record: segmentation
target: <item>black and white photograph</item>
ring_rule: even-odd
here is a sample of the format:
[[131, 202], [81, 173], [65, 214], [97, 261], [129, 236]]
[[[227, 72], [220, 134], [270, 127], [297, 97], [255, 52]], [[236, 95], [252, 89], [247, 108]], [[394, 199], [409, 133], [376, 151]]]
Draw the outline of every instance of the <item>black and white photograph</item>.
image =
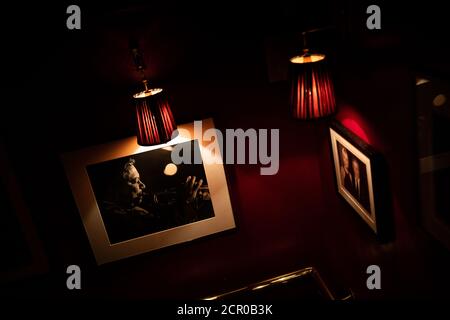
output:
[[378, 233], [378, 227], [373, 178], [374, 173], [373, 162], [373, 150], [366, 143], [350, 132], [341, 125], [334, 123], [330, 130], [330, 135], [335, 174], [338, 193], [345, 199], [370, 227], [376, 233]]
[[[167, 147], [88, 166], [87, 170], [107, 233], [111, 244], [132, 239], [137, 237], [213, 217], [214, 213], [205, 172], [202, 164], [183, 164], [175, 165], [171, 160], [172, 145]], [[181, 144], [189, 144], [188, 148], [192, 150], [199, 149], [198, 140], [192, 140]]]
[[338, 141], [339, 159], [340, 166], [339, 168], [339, 172], [342, 183], [342, 187], [356, 200], [357, 200], [366, 211], [370, 213], [369, 187], [367, 177], [367, 170], [366, 166], [357, 156], [352, 153], [340, 143]]
[[[168, 143], [151, 146], [140, 146], [136, 136], [109, 142], [62, 154], [62, 158], [68, 180], [93, 252], [99, 265], [190, 241], [236, 228], [221, 154], [211, 152], [211, 142], [201, 140], [202, 136], [195, 136], [193, 122], [185, 124], [178, 125], [179, 135]], [[214, 123], [212, 118], [202, 120], [203, 130], [214, 129]], [[175, 150], [184, 160], [180, 163], [173, 163], [171, 153]], [[186, 161], [190, 157], [192, 161]]]

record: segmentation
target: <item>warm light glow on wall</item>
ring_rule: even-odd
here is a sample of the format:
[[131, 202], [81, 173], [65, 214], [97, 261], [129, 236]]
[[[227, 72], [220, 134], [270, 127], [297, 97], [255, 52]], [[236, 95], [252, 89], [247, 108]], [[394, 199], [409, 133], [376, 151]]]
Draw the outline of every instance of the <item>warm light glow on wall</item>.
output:
[[366, 120], [356, 107], [346, 104], [344, 104], [339, 107], [339, 112], [336, 116], [337, 120], [340, 122], [348, 129], [367, 143], [371, 145], [377, 144], [377, 139], [374, 133], [371, 128], [370, 122]]
[[351, 131], [367, 143], [369, 143], [370, 142], [368, 137], [366, 133], [356, 121], [352, 119], [346, 118], [342, 120], [342, 123], [345, 127]]

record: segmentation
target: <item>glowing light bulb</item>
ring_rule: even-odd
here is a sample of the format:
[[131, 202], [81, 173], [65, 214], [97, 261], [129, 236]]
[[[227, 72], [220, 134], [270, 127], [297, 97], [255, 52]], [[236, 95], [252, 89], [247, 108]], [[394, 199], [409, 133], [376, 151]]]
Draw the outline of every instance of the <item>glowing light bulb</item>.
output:
[[164, 170], [164, 174], [168, 176], [172, 176], [176, 174], [177, 170], [177, 166], [175, 164], [171, 163], [170, 163], [168, 164], [167, 164]]

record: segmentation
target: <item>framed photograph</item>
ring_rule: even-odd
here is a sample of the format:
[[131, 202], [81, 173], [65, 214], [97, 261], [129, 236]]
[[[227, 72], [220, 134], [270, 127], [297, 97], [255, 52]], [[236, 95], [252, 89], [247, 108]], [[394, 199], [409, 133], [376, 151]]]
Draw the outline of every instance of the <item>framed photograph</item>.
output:
[[336, 182], [338, 192], [346, 201], [378, 236], [385, 237], [389, 235], [392, 231], [389, 221], [390, 209], [390, 195], [387, 180], [387, 172], [385, 163], [382, 156], [378, 153], [369, 145], [348, 130], [338, 122], [333, 122], [329, 129]]
[[416, 78], [416, 98], [417, 124], [416, 128], [418, 165], [417, 180], [419, 184], [419, 210], [424, 229], [436, 239], [446, 246], [449, 251], [450, 249], [450, 143], [448, 138], [450, 134], [450, 104], [447, 98], [450, 94], [450, 78], [436, 76], [432, 71], [425, 74], [418, 74]]
[[[202, 141], [203, 131], [215, 128], [211, 118], [201, 121], [202, 127], [200, 132], [192, 123], [178, 126], [179, 135], [167, 144], [149, 147], [138, 146], [136, 136], [62, 155], [69, 182], [98, 265], [127, 257], [185, 242], [223, 231], [235, 228], [235, 224], [221, 154], [213, 151], [221, 149], [211, 147], [211, 141], [218, 142], [217, 137], [207, 141]], [[200, 156], [202, 161], [174, 164], [171, 155], [174, 149], [183, 150], [183, 158]]]
[[0, 283], [5, 283], [16, 280], [45, 273], [48, 271], [48, 263], [47, 258], [44, 252], [42, 243], [38, 236], [37, 231], [34, 225], [28, 208], [25, 203], [20, 187], [3, 143], [0, 142], [0, 211], [2, 218], [2, 232], [0, 232], [0, 247], [2, 255], [2, 262], [0, 265]]

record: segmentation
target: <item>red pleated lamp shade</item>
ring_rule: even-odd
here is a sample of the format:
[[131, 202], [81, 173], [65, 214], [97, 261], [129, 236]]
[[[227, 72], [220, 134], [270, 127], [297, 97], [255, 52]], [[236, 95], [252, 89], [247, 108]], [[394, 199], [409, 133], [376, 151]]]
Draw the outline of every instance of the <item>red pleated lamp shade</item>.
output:
[[308, 120], [309, 119], [315, 119], [328, 116], [335, 112], [336, 106], [333, 82], [326, 66], [325, 56], [320, 54], [309, 54], [307, 53], [301, 56], [297, 56], [290, 59], [290, 77], [291, 85], [290, 102], [294, 117], [300, 119]]
[[176, 124], [167, 98], [162, 89], [150, 89], [134, 95], [136, 107], [137, 140], [139, 145], [148, 146], [165, 143], [171, 140], [173, 132], [176, 130]]

